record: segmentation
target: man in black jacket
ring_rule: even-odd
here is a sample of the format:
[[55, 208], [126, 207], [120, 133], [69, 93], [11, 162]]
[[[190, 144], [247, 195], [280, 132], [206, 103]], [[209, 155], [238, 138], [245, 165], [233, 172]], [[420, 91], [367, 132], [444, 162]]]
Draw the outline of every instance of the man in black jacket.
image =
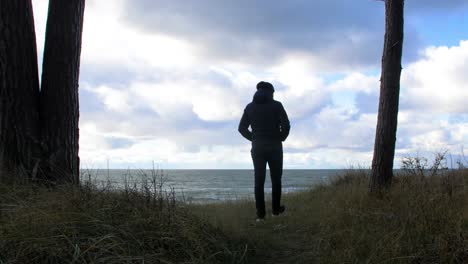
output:
[[[255, 171], [255, 195], [257, 215], [257, 221], [263, 220], [265, 216], [264, 186], [266, 174], [266, 163], [269, 166], [272, 185], [272, 215], [279, 215], [285, 211], [285, 207], [281, 205], [281, 181], [283, 165], [283, 156], [282, 141], [285, 141], [290, 131], [290, 123], [287, 115], [281, 103], [273, 99], [274, 88], [272, 84], [264, 81], [257, 83], [257, 91], [253, 97], [253, 101], [246, 106], [238, 128], [243, 137], [252, 142], [252, 146], [251, 153]], [[248, 130], [250, 125], [252, 131]]]

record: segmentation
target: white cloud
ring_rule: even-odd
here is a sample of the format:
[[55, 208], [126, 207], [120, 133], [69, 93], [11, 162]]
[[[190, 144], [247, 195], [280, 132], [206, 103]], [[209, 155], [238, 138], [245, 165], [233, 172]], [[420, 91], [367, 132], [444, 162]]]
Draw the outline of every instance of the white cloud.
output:
[[[137, 73], [143, 71], [148, 72], [156, 68], [175, 69], [193, 66], [194, 60], [192, 46], [185, 41], [180, 40], [162, 35], [154, 34], [148, 35], [131, 28], [123, 22], [122, 17], [126, 12], [123, 5], [124, 0], [116, 0], [111, 2], [107, 1], [89, 1], [86, 7], [84, 19], [83, 37], [82, 44], [82, 67], [89, 65], [102, 66], [111, 65], [129, 69]], [[114, 78], [119, 78], [119, 76], [111, 76]]]
[[468, 112], [468, 104], [465, 102], [468, 97], [468, 89], [466, 89], [468, 81], [467, 73], [468, 71], [468, 41], [461, 41], [459, 46], [449, 47], [429, 47], [424, 52], [424, 58], [407, 66], [402, 73], [402, 88], [401, 97], [403, 102], [419, 110], [434, 113], [464, 113]]
[[126, 90], [112, 88], [107, 86], [100, 86], [94, 89], [89, 88], [89, 86], [84, 86], [83, 88], [95, 93], [102, 101], [108, 109], [117, 112], [127, 113], [131, 111], [133, 107], [130, 104], [128, 100], [129, 94]]
[[[292, 151], [285, 153], [285, 166], [291, 168], [312, 167], [316, 168], [337, 167], [343, 168], [353, 165], [367, 165], [371, 162], [376, 120], [376, 113], [360, 113], [360, 106], [352, 95], [358, 93], [378, 95], [379, 86], [378, 77], [357, 72], [345, 73], [342, 77], [327, 83], [324, 79], [314, 73], [314, 66], [309, 60], [291, 59], [281, 64], [273, 66], [260, 75], [272, 79], [277, 89], [276, 98], [282, 100], [290, 114], [292, 121], [292, 129], [290, 137], [285, 144], [285, 149]], [[154, 120], [174, 119], [184, 123], [194, 116], [205, 122], [224, 121], [232, 124], [226, 137], [215, 138], [216, 131], [198, 126], [184, 131], [168, 127], [175, 135], [162, 134], [157, 130], [147, 130], [145, 137], [166, 139], [173, 144], [173, 148], [161, 148], [171, 156], [153, 156], [173, 166], [202, 167], [217, 167], [222, 166], [251, 167], [247, 141], [242, 144], [236, 131], [237, 121], [245, 104], [250, 100], [256, 81], [261, 78], [251, 72], [231, 70], [224, 66], [212, 67], [208, 70], [222, 76], [227, 83], [215, 83], [208, 77], [204, 79], [189, 74], [187, 79], [168, 79], [161, 83], [135, 81], [125, 90], [97, 88], [96, 92], [110, 110], [119, 109], [136, 110], [138, 105], [150, 108], [160, 116]], [[456, 93], [444, 95], [439, 89], [435, 99], [427, 102], [421, 110], [419, 102], [410, 101], [409, 109], [402, 108], [400, 112], [397, 144], [399, 159], [403, 154], [414, 153], [422, 150], [433, 151], [449, 150], [456, 151], [467, 142], [467, 123], [450, 121], [438, 107], [444, 107], [448, 104], [456, 109], [464, 109]], [[408, 66], [411, 77], [416, 80], [424, 80], [424, 86], [438, 81], [433, 78], [443, 78], [447, 82], [461, 86], [464, 79], [455, 74], [443, 76], [425, 74], [424, 69], [445, 67], [434, 54], [430, 60], [426, 58]], [[134, 138], [144, 146], [151, 142], [137, 137], [144, 128], [136, 120], [117, 125], [118, 134]], [[140, 147], [130, 147], [115, 151], [109, 148], [109, 155], [123, 162], [127, 154], [134, 156], [133, 161], [150, 157], [149, 152]], [[406, 86], [400, 98], [404, 101], [410, 93], [416, 95], [422, 91], [420, 86], [408, 85], [408, 77], [404, 77], [401, 84]], [[446, 52], [456, 52], [458, 57], [464, 44], [457, 48], [442, 49], [442, 53], [435, 53], [447, 59]], [[452, 71], [458, 72], [464, 65], [456, 60], [454, 56], [448, 56], [454, 60]], [[336, 95], [341, 95], [350, 99], [349, 103], [328, 100]], [[441, 103], [436, 98], [444, 96], [448, 102]], [[427, 112], [439, 112], [439, 115], [427, 115]], [[427, 52], [432, 55], [431, 50], [439, 50], [430, 47]], [[136, 155], [138, 151], [148, 153], [144, 155]], [[195, 151], [185, 151], [195, 146]], [[127, 96], [118, 96], [122, 92]]]
[[288, 165], [289, 168], [307, 168], [322, 169], [335, 168], [339, 169], [360, 168], [369, 168], [372, 160], [372, 152], [369, 151], [365, 152], [360, 152], [352, 150], [335, 148], [317, 148], [308, 153], [286, 153], [284, 156], [284, 163]]
[[138, 83], [132, 84], [130, 88], [131, 96], [135, 96], [135, 102], [148, 105], [152, 109], [160, 115], [175, 119], [178, 115], [194, 113], [202, 120], [209, 121], [235, 120], [241, 115], [243, 109], [240, 100], [234, 90], [229, 90], [225, 87], [217, 86], [208, 82], [202, 82], [193, 80], [189, 81], [180, 81], [175, 80], [168, 82], [155, 84], [149, 83]]
[[291, 118], [298, 118], [318, 108], [327, 98], [327, 91], [325, 88], [324, 80], [317, 75], [315, 70], [316, 68], [312, 61], [302, 58], [294, 56], [291, 56], [278, 65], [275, 65], [270, 69], [271, 79], [285, 87], [285, 89], [275, 92], [275, 97], [279, 100], [283, 102]]
[[446, 114], [429, 114], [425, 111], [409, 110], [399, 112], [399, 124], [397, 135], [397, 148], [403, 153], [414, 153], [423, 151], [438, 152], [447, 150], [454, 154], [459, 154], [459, 149], [468, 143], [468, 135], [466, 132], [468, 125], [466, 114], [464, 120], [459, 121], [451, 120], [451, 116]]
[[338, 80], [329, 86], [334, 91], [344, 91], [363, 92], [368, 94], [375, 93], [379, 91], [380, 79], [378, 76], [368, 76], [360, 72], [352, 72], [346, 76], [342, 79]]
[[[237, 123], [246, 104], [250, 102], [257, 82], [261, 80], [271, 81], [276, 87], [275, 98], [282, 101], [292, 121], [291, 134], [285, 144], [285, 168], [345, 168], [354, 165], [368, 166], [371, 162], [376, 120], [375, 108], [366, 106], [360, 100], [376, 100], [368, 104], [375, 106], [378, 100], [380, 63], [382, 30], [378, 23], [367, 29], [368, 21], [382, 21], [383, 12], [374, 14], [369, 20], [345, 10], [351, 16], [328, 23], [324, 29], [318, 23], [310, 25], [298, 24], [300, 17], [281, 24], [261, 23], [256, 28], [244, 28], [245, 21], [239, 21], [234, 26], [203, 24], [212, 21], [212, 17], [187, 25], [183, 17], [171, 26], [180, 26], [183, 30], [199, 27], [197, 32], [166, 32], [170, 26], [160, 30], [147, 20], [162, 10], [151, 9], [152, 15], [143, 17], [145, 29], [129, 23], [125, 4], [134, 3], [124, 0], [108, 1], [87, 1], [83, 36], [81, 88], [95, 97], [96, 109], [81, 108], [80, 153], [84, 165], [94, 163], [103, 167], [108, 158], [114, 166], [150, 167], [154, 160], [162, 166], [192, 168], [251, 168], [249, 142], [243, 140], [237, 132]], [[398, 156], [422, 150], [437, 151], [445, 148], [455, 152], [468, 142], [468, 107], [466, 103], [468, 96], [468, 41], [461, 41], [459, 45], [451, 47], [430, 47], [422, 50], [420, 59], [404, 66], [401, 83], [401, 107], [397, 139]], [[48, 0], [33, 0], [34, 5], [39, 57], [42, 56]], [[329, 10], [337, 10], [332, 2], [310, 3], [303, 0], [302, 5], [312, 5]], [[278, 6], [272, 6], [264, 18], [276, 22]], [[252, 11], [250, 2], [244, 6], [237, 6], [235, 12]], [[370, 10], [383, 10], [379, 3], [373, 3], [371, 7], [361, 4]], [[300, 14], [309, 19], [318, 19], [305, 11]], [[248, 13], [246, 18], [256, 20], [258, 16]], [[231, 14], [232, 9], [223, 8], [222, 13]], [[295, 28], [284, 28], [290, 21]], [[322, 29], [332, 33], [321, 36]], [[174, 8], [184, 8], [180, 1]]]

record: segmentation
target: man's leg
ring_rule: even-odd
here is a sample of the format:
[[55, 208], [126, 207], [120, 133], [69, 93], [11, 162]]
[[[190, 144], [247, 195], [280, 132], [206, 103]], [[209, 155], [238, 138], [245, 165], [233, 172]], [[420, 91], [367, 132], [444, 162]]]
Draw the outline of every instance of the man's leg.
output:
[[264, 152], [261, 148], [253, 146], [251, 151], [252, 157], [255, 173], [255, 191], [256, 209], [258, 218], [264, 218], [266, 213], [265, 208], [264, 191], [264, 187], [266, 171], [266, 160], [264, 156]]
[[268, 163], [270, 169], [270, 173], [272, 185], [272, 210], [273, 214], [277, 214], [280, 210], [281, 203], [282, 183], [283, 159], [283, 154], [282, 147], [280, 144], [278, 147], [274, 147], [271, 152], [269, 156]]

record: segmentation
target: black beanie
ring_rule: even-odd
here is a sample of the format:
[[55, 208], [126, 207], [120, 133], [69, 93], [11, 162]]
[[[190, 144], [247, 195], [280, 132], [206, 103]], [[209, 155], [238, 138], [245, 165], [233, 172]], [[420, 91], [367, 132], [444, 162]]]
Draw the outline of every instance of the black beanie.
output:
[[259, 90], [268, 90], [273, 92], [275, 91], [273, 85], [271, 83], [262, 81], [258, 83], [256, 87], [258, 91]]

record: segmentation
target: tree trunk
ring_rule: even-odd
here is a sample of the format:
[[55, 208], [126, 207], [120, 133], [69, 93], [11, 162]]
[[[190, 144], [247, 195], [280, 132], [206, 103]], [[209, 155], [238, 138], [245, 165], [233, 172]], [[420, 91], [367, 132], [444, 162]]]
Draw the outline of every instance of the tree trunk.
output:
[[386, 19], [384, 47], [382, 61], [382, 68], [380, 90], [379, 108], [372, 166], [372, 173], [369, 186], [370, 192], [378, 192], [390, 186], [393, 175], [393, 163], [394, 159], [397, 125], [397, 120], [399, 101], [402, 48], [403, 42], [403, 20], [404, 0], [385, 0], [385, 15]]
[[79, 101], [78, 88], [82, 31], [85, 0], [50, 0], [49, 5], [44, 53], [41, 91], [40, 96], [40, 114], [42, 138], [46, 145], [44, 149], [45, 161], [42, 165], [48, 180], [77, 183], [79, 179], [79, 166], [78, 147], [79, 131], [78, 127], [79, 119]]
[[39, 160], [39, 119], [38, 108], [39, 88], [36, 41], [31, 0], [0, 0], [0, 7], [0, 177], [10, 176], [15, 177], [25, 176], [30, 177], [35, 177], [35, 173]]

